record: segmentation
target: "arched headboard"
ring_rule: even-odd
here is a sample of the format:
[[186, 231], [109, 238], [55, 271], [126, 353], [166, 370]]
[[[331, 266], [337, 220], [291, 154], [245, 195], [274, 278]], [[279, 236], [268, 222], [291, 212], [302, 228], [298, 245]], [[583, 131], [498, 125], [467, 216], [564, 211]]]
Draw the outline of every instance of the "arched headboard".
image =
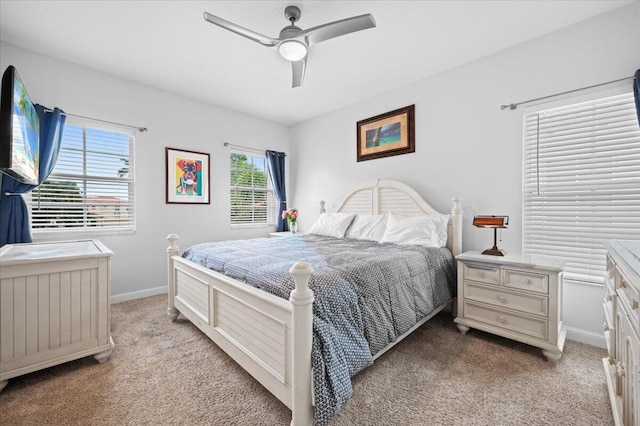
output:
[[358, 186], [348, 194], [338, 206], [336, 212], [379, 215], [389, 212], [396, 214], [409, 216], [426, 215], [439, 215], [450, 214], [448, 226], [448, 239], [447, 246], [454, 256], [461, 253], [462, 245], [462, 199], [456, 197], [452, 199], [453, 205], [451, 211], [447, 213], [439, 212], [430, 206], [415, 190], [403, 183], [397, 181], [377, 179]]

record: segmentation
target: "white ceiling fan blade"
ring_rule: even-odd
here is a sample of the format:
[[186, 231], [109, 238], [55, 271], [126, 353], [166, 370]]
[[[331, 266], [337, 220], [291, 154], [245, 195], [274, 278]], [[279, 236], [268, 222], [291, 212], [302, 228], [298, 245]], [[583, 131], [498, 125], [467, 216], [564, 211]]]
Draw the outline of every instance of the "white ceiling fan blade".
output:
[[305, 58], [299, 61], [292, 62], [292, 81], [293, 79], [292, 88], [301, 86], [303, 82], [306, 68], [306, 64], [307, 58]]
[[296, 38], [305, 37], [308, 45], [310, 46], [332, 38], [374, 27], [376, 26], [375, 20], [371, 14], [367, 14], [336, 21], [304, 30], [297, 34], [296, 33]]
[[209, 22], [256, 42], [268, 47], [273, 47], [280, 41], [245, 28], [226, 20], [208, 13], [204, 11], [204, 19]]

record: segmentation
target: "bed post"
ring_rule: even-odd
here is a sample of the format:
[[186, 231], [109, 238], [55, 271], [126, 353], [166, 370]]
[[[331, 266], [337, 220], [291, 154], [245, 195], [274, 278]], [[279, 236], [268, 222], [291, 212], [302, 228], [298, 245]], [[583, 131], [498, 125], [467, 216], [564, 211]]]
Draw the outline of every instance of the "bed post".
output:
[[292, 382], [292, 417], [291, 426], [307, 426], [313, 424], [312, 387], [312, 366], [311, 361], [313, 328], [312, 321], [312, 306], [314, 298], [313, 291], [308, 288], [309, 280], [314, 271], [311, 265], [305, 262], [296, 262], [289, 271], [295, 280], [295, 289], [291, 292], [289, 301], [293, 304], [292, 315], [292, 324], [293, 328], [292, 335], [292, 369], [293, 373]]
[[166, 237], [169, 240], [170, 244], [166, 251], [167, 251], [167, 264], [168, 294], [168, 306], [167, 313], [170, 317], [172, 321], [176, 321], [179, 314], [179, 311], [175, 308], [174, 301], [176, 293], [176, 288], [175, 275], [173, 269], [173, 261], [172, 257], [179, 254], [179, 248], [176, 243], [179, 238], [179, 236], [175, 234], [171, 234]]
[[462, 198], [458, 197], [452, 198], [453, 206], [451, 212], [452, 229], [453, 239], [452, 237], [451, 251], [454, 256], [456, 256], [462, 252], [462, 208], [461, 206], [462, 202]]

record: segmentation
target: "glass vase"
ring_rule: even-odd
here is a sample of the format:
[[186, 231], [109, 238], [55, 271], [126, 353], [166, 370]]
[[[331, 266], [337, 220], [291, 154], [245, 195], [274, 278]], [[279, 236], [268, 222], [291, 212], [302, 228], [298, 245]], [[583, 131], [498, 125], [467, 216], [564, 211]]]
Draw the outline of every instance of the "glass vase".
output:
[[291, 234], [296, 234], [297, 232], [297, 222], [290, 222], [289, 225], [290, 230]]

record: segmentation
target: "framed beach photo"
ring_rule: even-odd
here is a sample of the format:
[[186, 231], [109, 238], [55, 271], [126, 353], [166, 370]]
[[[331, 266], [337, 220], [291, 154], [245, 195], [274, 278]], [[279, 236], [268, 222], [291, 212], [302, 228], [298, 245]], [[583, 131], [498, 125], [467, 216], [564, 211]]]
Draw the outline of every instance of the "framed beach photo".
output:
[[415, 152], [414, 105], [405, 107], [363, 120], [357, 122], [357, 162], [362, 161]]
[[210, 204], [210, 166], [209, 164], [210, 158], [209, 154], [191, 151], [182, 150], [166, 147], [166, 203], [187, 204]]

